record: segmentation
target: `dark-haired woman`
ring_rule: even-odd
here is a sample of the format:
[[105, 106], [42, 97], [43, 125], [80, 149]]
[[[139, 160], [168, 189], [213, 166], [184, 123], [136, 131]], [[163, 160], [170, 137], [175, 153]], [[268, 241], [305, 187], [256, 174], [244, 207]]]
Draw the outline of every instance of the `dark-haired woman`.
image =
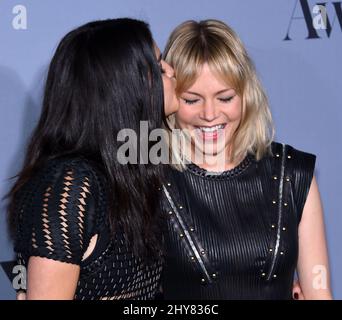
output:
[[176, 111], [178, 101], [174, 93], [175, 81], [172, 68], [161, 60], [159, 50], [153, 40], [147, 24], [133, 19], [114, 19], [89, 23], [70, 32], [62, 39], [51, 62], [45, 89], [42, 114], [29, 144], [24, 165], [10, 194], [9, 219], [19, 263], [27, 268], [27, 286], [22, 285], [28, 299], [153, 299], [159, 286], [161, 267], [161, 253], [157, 212], [158, 200], [156, 193], [150, 193], [161, 182], [162, 168], [151, 164], [123, 165], [118, 161], [117, 154], [120, 145], [116, 139], [121, 129], [131, 129], [139, 135], [140, 121], [148, 121], [148, 131], [162, 127], [164, 113], [169, 114]]

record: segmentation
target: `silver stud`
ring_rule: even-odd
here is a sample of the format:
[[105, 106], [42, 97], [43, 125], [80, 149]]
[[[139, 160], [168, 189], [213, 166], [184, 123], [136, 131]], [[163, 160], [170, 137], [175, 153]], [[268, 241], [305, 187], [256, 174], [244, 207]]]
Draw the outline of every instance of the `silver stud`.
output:
[[264, 271], [261, 275], [263, 276], [261, 277], [265, 277], [266, 275], [266, 273]]
[[282, 251], [281, 250], [280, 255], [284, 255], [284, 252]]
[[270, 247], [269, 252], [273, 252], [273, 249], [271, 248]]
[[286, 177], [286, 181], [289, 182], [290, 180], [290, 178], [288, 177]]
[[192, 226], [190, 229], [191, 232], [194, 232], [194, 228]]
[[201, 251], [201, 255], [205, 255], [205, 251]]
[[213, 273], [212, 276], [214, 278], [216, 278], [216, 273]]
[[184, 234], [180, 234], [180, 237], [183, 238], [184, 236]]
[[174, 213], [171, 211], [168, 212], [170, 216], [171, 215]]
[[275, 274], [274, 273], [273, 278], [277, 278], [277, 275]]
[[167, 183], [167, 186], [171, 186], [171, 183]]
[[276, 200], [273, 200], [272, 203], [275, 204], [276, 204]]
[[272, 223], [271, 228], [274, 229], [275, 227], [274, 223], [273, 225]]
[[193, 256], [191, 256], [191, 260], [195, 260], [195, 257]]
[[205, 279], [203, 277], [201, 280], [202, 283], [205, 283]]
[[281, 229], [284, 231], [286, 231], [286, 228], [284, 227]]
[[179, 209], [183, 209], [183, 206], [179, 206]]
[[280, 154], [277, 153], [276, 156], [278, 159], [280, 156]]
[[278, 179], [277, 176], [273, 176], [273, 179], [276, 180]]
[[288, 155], [287, 158], [290, 159], [291, 159], [291, 155]]
[[285, 207], [288, 206], [288, 203], [285, 202], [284, 205]]

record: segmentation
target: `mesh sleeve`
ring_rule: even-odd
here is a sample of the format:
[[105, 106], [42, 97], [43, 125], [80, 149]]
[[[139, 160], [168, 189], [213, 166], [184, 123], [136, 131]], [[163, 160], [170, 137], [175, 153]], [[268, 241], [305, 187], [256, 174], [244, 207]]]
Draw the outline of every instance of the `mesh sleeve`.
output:
[[96, 190], [94, 185], [94, 181], [90, 171], [79, 165], [65, 165], [58, 167], [53, 173], [49, 172], [49, 177], [42, 180], [33, 198], [33, 212], [30, 241], [28, 250], [29, 256], [38, 256], [75, 264], [80, 264], [84, 253], [88, 246], [93, 233], [93, 227], [95, 223], [95, 199], [94, 194]]

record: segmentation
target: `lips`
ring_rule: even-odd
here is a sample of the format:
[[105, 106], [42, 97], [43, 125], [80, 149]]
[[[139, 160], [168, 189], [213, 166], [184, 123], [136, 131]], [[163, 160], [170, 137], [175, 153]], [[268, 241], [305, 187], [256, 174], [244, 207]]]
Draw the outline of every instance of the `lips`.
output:
[[224, 124], [220, 124], [213, 126], [197, 126], [196, 129], [196, 133], [199, 138], [205, 140], [217, 140], [220, 134], [224, 132], [223, 131], [225, 128], [227, 124], [225, 122]]
[[216, 131], [220, 129], [224, 129], [224, 128], [226, 124], [220, 124], [218, 125], [209, 127], [205, 126], [207, 127], [197, 127], [203, 132], [208, 133]]

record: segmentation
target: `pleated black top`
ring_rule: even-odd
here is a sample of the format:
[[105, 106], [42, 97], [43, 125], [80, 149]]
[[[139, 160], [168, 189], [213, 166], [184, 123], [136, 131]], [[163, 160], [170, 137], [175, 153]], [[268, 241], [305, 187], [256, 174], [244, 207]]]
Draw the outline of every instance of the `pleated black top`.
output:
[[[106, 177], [95, 163], [82, 158], [61, 157], [50, 161], [33, 176], [18, 193], [15, 200], [18, 213], [17, 228], [15, 243], [15, 249], [18, 258], [17, 263], [27, 267], [30, 257], [36, 256], [80, 266], [80, 274], [74, 298], [78, 300], [120, 299], [141, 300], [154, 299], [156, 294], [159, 290], [162, 265], [161, 260], [148, 262], [133, 254], [132, 250], [127, 241], [122, 228], [118, 226], [113, 235], [110, 231], [108, 219], [109, 212]], [[82, 259], [94, 234], [99, 236], [94, 250], [88, 258]]]
[[163, 189], [164, 205], [164, 212], [166, 219], [165, 232], [166, 260], [163, 276], [163, 290], [165, 299], [291, 299], [294, 274], [296, 268], [298, 253], [298, 227], [309, 188], [312, 180], [315, 163], [315, 156], [295, 149], [288, 145], [273, 143], [272, 148], [273, 153], [258, 161], [250, 154], [235, 168], [218, 174], [213, 174], [193, 164], [189, 165], [185, 171], [181, 172], [171, 169], [169, 178]]

